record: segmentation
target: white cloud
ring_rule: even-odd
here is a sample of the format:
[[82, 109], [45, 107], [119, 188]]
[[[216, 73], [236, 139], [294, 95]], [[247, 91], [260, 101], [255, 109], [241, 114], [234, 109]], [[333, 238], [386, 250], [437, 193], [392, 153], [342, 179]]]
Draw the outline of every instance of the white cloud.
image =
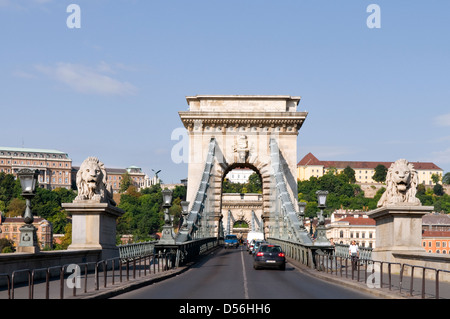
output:
[[434, 121], [436, 125], [441, 126], [450, 126], [450, 113], [446, 114], [444, 114], [437, 117], [435, 117]]
[[33, 79], [37, 77], [33, 74], [24, 71], [18, 70], [16, 70], [12, 72], [12, 74], [14, 77], [26, 79]]
[[127, 82], [120, 81], [106, 74], [114, 73], [113, 68], [102, 61], [96, 68], [89, 67], [84, 65], [68, 63], [58, 63], [54, 66], [39, 65], [35, 66], [36, 70], [66, 85], [77, 92], [87, 94], [114, 95], [134, 95], [138, 88]]

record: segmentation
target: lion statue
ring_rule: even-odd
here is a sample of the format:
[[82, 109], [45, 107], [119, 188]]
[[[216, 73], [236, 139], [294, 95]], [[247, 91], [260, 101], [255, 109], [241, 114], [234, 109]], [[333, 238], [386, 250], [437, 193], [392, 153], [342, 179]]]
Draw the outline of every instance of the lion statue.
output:
[[115, 206], [117, 204], [113, 201], [111, 187], [107, 188], [107, 177], [106, 170], [103, 163], [99, 161], [99, 159], [95, 157], [88, 157], [81, 165], [76, 177], [76, 182], [78, 190], [78, 194], [75, 200], [92, 200], [97, 202], [108, 203]]
[[421, 205], [420, 201], [416, 196], [417, 187], [419, 182], [417, 172], [411, 163], [404, 159], [399, 159], [391, 165], [387, 172], [386, 181], [386, 190], [383, 194], [378, 203], [378, 207], [397, 205], [413, 205], [411, 206]]

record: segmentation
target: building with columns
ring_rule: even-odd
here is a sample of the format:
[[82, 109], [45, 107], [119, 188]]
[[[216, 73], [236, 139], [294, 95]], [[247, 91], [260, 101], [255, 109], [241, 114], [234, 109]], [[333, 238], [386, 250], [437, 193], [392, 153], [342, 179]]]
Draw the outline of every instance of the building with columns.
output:
[[24, 148], [0, 147], [0, 172], [4, 172], [6, 174], [12, 174], [16, 177], [18, 171], [23, 168], [38, 169], [40, 173], [39, 178], [39, 186], [46, 189], [65, 188], [70, 189], [72, 182], [71, 172], [72, 170], [72, 161], [66, 153], [56, 150]]
[[369, 218], [365, 212], [348, 212], [342, 210], [336, 211], [331, 214], [330, 222], [326, 223], [327, 233], [327, 237], [331, 242], [341, 244], [350, 244], [354, 239], [358, 246], [362, 247], [375, 248], [376, 234], [376, 224], [374, 219]]

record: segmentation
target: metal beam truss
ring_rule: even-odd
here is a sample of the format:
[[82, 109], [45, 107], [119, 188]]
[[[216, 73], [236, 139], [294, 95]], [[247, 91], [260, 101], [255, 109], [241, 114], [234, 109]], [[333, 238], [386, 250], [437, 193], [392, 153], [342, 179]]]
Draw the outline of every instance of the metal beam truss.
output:
[[184, 226], [179, 231], [176, 238], [176, 243], [181, 243], [202, 238], [214, 237], [215, 228], [214, 223], [214, 194], [210, 186], [213, 166], [214, 166], [216, 146], [217, 145], [216, 141], [213, 137], [210, 142], [204, 170], [202, 176], [198, 191], [193, 204], [187, 216], [187, 221]]
[[287, 188], [285, 172], [284, 171], [282, 162], [283, 158], [276, 140], [272, 138], [270, 141], [270, 149], [271, 163], [273, 174], [271, 174], [271, 184], [270, 199], [271, 203], [270, 207], [270, 218], [271, 224], [269, 227], [269, 236], [272, 238], [295, 242], [307, 246], [314, 245], [307, 231], [298, 217], [298, 213], [295, 208]]

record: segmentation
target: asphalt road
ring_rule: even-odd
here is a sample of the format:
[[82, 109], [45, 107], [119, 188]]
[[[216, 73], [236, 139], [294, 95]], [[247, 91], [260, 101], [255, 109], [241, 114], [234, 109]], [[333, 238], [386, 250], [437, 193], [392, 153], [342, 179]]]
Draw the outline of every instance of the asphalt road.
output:
[[298, 270], [288, 263], [285, 271], [268, 269], [258, 270], [253, 270], [253, 258], [247, 252], [243, 246], [236, 249], [219, 249], [214, 251], [186, 272], [173, 278], [114, 297], [114, 299], [249, 299], [359, 299], [374, 298], [372, 296], [312, 277]]

